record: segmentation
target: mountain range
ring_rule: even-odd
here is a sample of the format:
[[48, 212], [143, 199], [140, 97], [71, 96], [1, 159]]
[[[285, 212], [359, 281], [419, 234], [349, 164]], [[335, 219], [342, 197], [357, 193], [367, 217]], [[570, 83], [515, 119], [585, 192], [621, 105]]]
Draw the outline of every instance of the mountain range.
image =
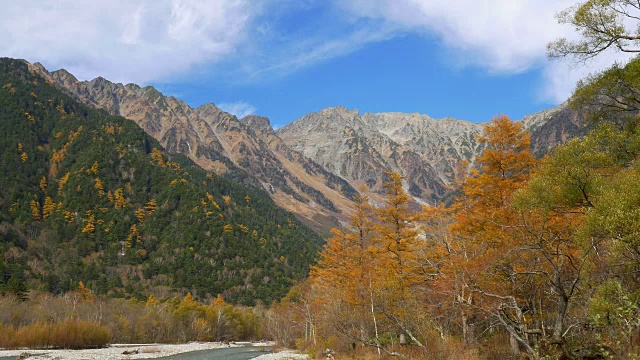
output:
[[[31, 67], [62, 90], [84, 104], [133, 120], [169, 152], [183, 154], [205, 169], [241, 183], [256, 185], [266, 190], [278, 205], [292, 212], [321, 235], [326, 236], [330, 228], [340, 225], [349, 213], [352, 197], [361, 185], [367, 185], [374, 195], [381, 191], [386, 172], [397, 171], [406, 177], [406, 189], [418, 203], [433, 204], [451, 199], [454, 180], [467, 171], [484, 148], [477, 138], [482, 132], [483, 124], [451, 118], [436, 119], [418, 113], [362, 113], [339, 106], [308, 114], [275, 132], [268, 118], [252, 115], [239, 119], [210, 103], [194, 108], [174, 97], [164, 95], [151, 86], [142, 87], [132, 84], [113, 83], [101, 77], [88, 81], [80, 81], [64, 69], [50, 72], [36, 62]], [[541, 156], [560, 143], [583, 132], [585, 128], [578, 113], [563, 104], [557, 107], [527, 116], [520, 120], [524, 128], [530, 131], [533, 151]]]

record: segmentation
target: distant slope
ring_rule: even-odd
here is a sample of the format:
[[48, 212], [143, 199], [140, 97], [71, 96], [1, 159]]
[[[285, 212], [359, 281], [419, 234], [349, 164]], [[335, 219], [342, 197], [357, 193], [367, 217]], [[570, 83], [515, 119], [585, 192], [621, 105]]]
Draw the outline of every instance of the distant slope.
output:
[[583, 114], [571, 108], [565, 102], [557, 107], [526, 116], [521, 120], [525, 128], [528, 129], [531, 135], [531, 147], [533, 152], [538, 156], [544, 155], [558, 145], [574, 137], [578, 137], [586, 135], [591, 127], [585, 123]]
[[79, 81], [64, 69], [50, 73], [39, 64], [35, 64], [34, 68], [72, 96], [85, 104], [134, 120], [150, 135], [157, 139], [169, 152], [185, 154], [203, 168], [240, 182], [259, 185], [269, 192], [275, 201], [281, 206], [300, 215], [301, 219], [321, 233], [327, 233], [330, 228], [339, 225], [334, 219], [349, 202], [355, 191], [347, 181], [328, 172], [311, 160], [288, 148], [286, 144], [278, 141], [266, 118], [257, 117], [238, 120], [235, 116], [224, 112], [211, 103], [194, 108], [175, 98], [165, 96], [152, 87], [143, 87], [133, 84], [116, 84], [100, 77], [90, 81]]
[[[0, 243], [0, 292], [26, 284], [30, 287], [59, 293], [75, 288], [80, 280], [97, 293], [142, 297], [151, 294], [162, 297], [189, 291], [200, 297], [223, 295], [227, 301], [252, 304], [258, 301], [268, 303], [283, 296], [294, 279], [304, 278], [321, 240], [291, 214], [277, 207], [262, 189], [238, 184], [205, 171], [183, 156], [167, 153], [159, 143], [132, 121], [82, 105], [56, 88], [51, 77], [43, 78], [41, 70], [23, 61], [0, 58]], [[183, 150], [191, 146], [204, 157], [212, 157], [211, 163], [232, 168], [232, 164], [211, 151], [222, 151], [215, 134], [211, 134], [209, 148], [202, 149], [196, 141], [204, 130], [173, 128], [151, 117], [146, 127], [157, 129], [163, 140]], [[176, 123], [187, 118], [188, 110], [171, 105], [172, 99], [164, 100], [174, 113]], [[222, 120], [234, 123], [224, 114], [218, 113]], [[197, 111], [216, 113], [215, 109], [205, 108]]]

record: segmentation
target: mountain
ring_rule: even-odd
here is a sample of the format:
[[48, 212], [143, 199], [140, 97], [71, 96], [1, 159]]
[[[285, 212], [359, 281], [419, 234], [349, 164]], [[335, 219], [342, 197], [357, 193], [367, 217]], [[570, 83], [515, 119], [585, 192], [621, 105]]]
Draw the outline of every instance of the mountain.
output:
[[[433, 204], [451, 199], [453, 183], [468, 169], [463, 164], [473, 165], [475, 158], [484, 148], [475, 138], [482, 133], [482, 124], [449, 118], [435, 119], [427, 115], [402, 113], [363, 113], [338, 106], [311, 113], [276, 131], [271, 128], [269, 119], [253, 115], [240, 119], [221, 110], [211, 103], [194, 108], [175, 98], [165, 96], [152, 87], [143, 87], [133, 84], [116, 84], [99, 77], [90, 81], [79, 81], [65, 70], [49, 72], [36, 63], [35, 68], [58, 87], [85, 104], [132, 119], [171, 152], [184, 154], [204, 168], [236, 181], [263, 187], [277, 204], [296, 214], [300, 220], [325, 237], [330, 228], [340, 225], [351, 207], [351, 199], [360, 185], [365, 184], [375, 192], [381, 192], [386, 172], [397, 171], [406, 177], [406, 190], [419, 202]], [[564, 105], [524, 117], [521, 124], [532, 133], [532, 150], [541, 156], [559, 143], [585, 131], [579, 114]]]
[[[454, 181], [466, 168], [462, 167], [463, 162], [473, 165], [475, 159], [484, 149], [477, 139], [483, 130], [483, 124], [448, 118], [434, 119], [426, 115], [402, 113], [360, 113], [356, 110], [349, 110], [343, 107], [331, 107], [305, 116], [278, 130], [277, 134], [291, 149], [299, 151], [336, 174], [354, 183], [365, 183], [375, 191], [380, 191], [385, 178], [385, 171], [397, 171], [406, 177], [406, 188], [416, 199], [432, 204], [441, 201], [451, 194], [451, 187]], [[541, 155], [579, 131], [582, 125], [575, 111], [563, 104], [555, 108], [525, 117], [522, 121], [523, 127], [532, 132], [532, 149]]]
[[[161, 98], [150, 89], [115, 86], [107, 91], [141, 94], [131, 96], [133, 102], [111, 102], [120, 109], [132, 107], [152, 115], [145, 124], [147, 131], [153, 130], [173, 148], [167, 149], [133, 121], [82, 104], [56, 88], [52, 75], [43, 72], [42, 68], [22, 60], [0, 59], [0, 224], [0, 293], [28, 288], [61, 293], [77, 287], [80, 280], [97, 294], [143, 298], [150, 294], [163, 298], [190, 291], [202, 300], [222, 294], [227, 301], [241, 304], [268, 303], [283, 296], [294, 281], [305, 277], [321, 243], [320, 238], [288, 212], [278, 207], [262, 188], [237, 182], [206, 171], [176, 150], [191, 149], [214, 165], [240, 172], [223, 154], [233, 135], [232, 125], [246, 133], [247, 126], [209, 105], [192, 111], [177, 100]], [[218, 135], [204, 121], [215, 116], [228, 128], [225, 143], [216, 140]], [[112, 87], [106, 81], [98, 79], [92, 83], [100, 89]], [[163, 103], [172, 123], [156, 112]], [[157, 107], [149, 105], [155, 97]], [[200, 126], [189, 128], [176, 125]]]
[[320, 165], [291, 149], [277, 138], [266, 118], [250, 116], [242, 120], [221, 110], [210, 102], [194, 109], [176, 98], [165, 96], [152, 87], [143, 87], [133, 84], [117, 84], [100, 77], [89, 81], [79, 81], [65, 69], [49, 73], [41, 64], [34, 64], [34, 68], [60, 88], [76, 99], [90, 106], [104, 110], [113, 115], [121, 115], [135, 122], [170, 152], [184, 154], [203, 168], [239, 182], [261, 186], [269, 192], [278, 205], [299, 215], [300, 219], [321, 233], [327, 233], [330, 228], [338, 225], [335, 219], [344, 205], [348, 204], [355, 191], [347, 181], [328, 172]]
[[574, 137], [578, 137], [586, 135], [592, 126], [584, 121], [586, 116], [581, 112], [570, 108], [566, 102], [559, 106], [530, 115], [525, 116], [521, 121], [524, 128], [530, 132], [531, 136], [531, 147], [534, 154], [541, 156], [545, 154], [558, 145]]

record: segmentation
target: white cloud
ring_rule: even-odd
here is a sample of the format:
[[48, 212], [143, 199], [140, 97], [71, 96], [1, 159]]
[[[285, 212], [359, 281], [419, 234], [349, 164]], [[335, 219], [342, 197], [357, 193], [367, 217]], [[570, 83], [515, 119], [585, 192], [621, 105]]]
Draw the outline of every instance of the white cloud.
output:
[[567, 29], [558, 25], [554, 15], [559, 11], [575, 3], [575, 0], [457, 0], [451, 1], [429, 0], [350, 0], [341, 3], [344, 8], [356, 16], [380, 20], [393, 24], [402, 30], [423, 32], [437, 36], [445, 46], [460, 52], [458, 60], [469, 64], [478, 65], [493, 71], [502, 72], [516, 72], [526, 70], [540, 61], [545, 55], [546, 44], [558, 36], [566, 35]]
[[59, 0], [52, 3], [44, 1], [11, 1], [3, 3], [0, 19], [0, 55], [42, 62], [52, 70], [63, 66], [83, 80], [101, 75], [115, 81], [143, 83], [181, 73], [196, 65], [215, 62], [234, 52], [245, 39], [247, 30], [253, 18], [260, 13], [261, 7], [249, 0], [137, 0], [83, 1]]
[[503, 73], [517, 73], [540, 67], [543, 68], [544, 80], [540, 94], [544, 99], [559, 102], [566, 100], [573, 90], [576, 82], [588, 74], [605, 68], [617, 60], [628, 59], [628, 56], [613, 53], [604, 55], [586, 66], [572, 67], [568, 62], [551, 62], [546, 59], [546, 44], [560, 37], [576, 38], [571, 27], [559, 25], [554, 14], [575, 4], [577, 0], [454, 0], [450, 1], [432, 0], [335, 0], [337, 5], [351, 14], [356, 18], [367, 19], [396, 27], [398, 32], [416, 32], [435, 37], [447, 48], [453, 51], [454, 56], [451, 60], [456, 65], [480, 67], [490, 72]]
[[[64, 67], [82, 80], [102, 75], [112, 81], [144, 83], [165, 81], [175, 76], [206, 68], [218, 80], [236, 83], [261, 81], [271, 77], [280, 77], [330, 59], [347, 55], [372, 43], [383, 41], [409, 33], [419, 33], [430, 39], [436, 38], [447, 51], [452, 66], [474, 66], [493, 73], [515, 73], [542, 68], [543, 75], [540, 97], [556, 102], [564, 101], [572, 92], [576, 80], [626, 57], [619, 54], [605, 54], [586, 67], [571, 68], [567, 62], [549, 62], [545, 57], [547, 43], [561, 36], [575, 37], [571, 28], [557, 24], [554, 14], [574, 4], [577, 0], [263, 0], [126, 0], [94, 1], [58, 0], [54, 2], [29, 0], [4, 2], [0, 15], [0, 56], [18, 57], [41, 62], [50, 69]], [[298, 14], [306, 14], [301, 22]]]
[[590, 74], [606, 69], [615, 63], [624, 63], [631, 59], [635, 54], [628, 53], [606, 52], [591, 60], [586, 66], [580, 65], [576, 65], [568, 61], [555, 61], [551, 62], [545, 66], [543, 76], [543, 86], [540, 90], [540, 98], [549, 100], [555, 103], [560, 103], [566, 101], [573, 92], [576, 84], [579, 80], [584, 79]]
[[215, 105], [219, 108], [224, 111], [234, 115], [239, 119], [240, 119], [246, 116], [255, 114], [257, 109], [252, 105], [248, 103], [244, 102], [230, 102], [226, 103], [222, 103]]

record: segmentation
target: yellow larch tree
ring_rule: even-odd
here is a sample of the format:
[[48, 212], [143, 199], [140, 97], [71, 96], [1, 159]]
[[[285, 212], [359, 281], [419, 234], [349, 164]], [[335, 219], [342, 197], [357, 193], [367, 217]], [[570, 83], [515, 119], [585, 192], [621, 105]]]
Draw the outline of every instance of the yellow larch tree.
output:
[[31, 200], [30, 205], [31, 212], [32, 218], [35, 221], [39, 221], [41, 218], [40, 209], [40, 205], [38, 201], [36, 200]]
[[45, 193], [47, 188], [47, 180], [46, 176], [43, 176], [40, 181], [39, 186], [43, 193]]
[[530, 139], [528, 133], [522, 129], [522, 125], [511, 120], [505, 116], [497, 116], [484, 126], [483, 135], [477, 138], [486, 148], [476, 161], [478, 168], [471, 170], [470, 175], [462, 182], [461, 193], [452, 206], [453, 220], [450, 229], [453, 236], [448, 244], [451, 258], [444, 270], [446, 276], [440, 278], [457, 294], [452, 294], [460, 308], [465, 341], [469, 343], [474, 337], [474, 313], [470, 310], [482, 307], [491, 314], [500, 301], [499, 297], [506, 293], [503, 282], [505, 274], [501, 269], [507, 269], [511, 266], [508, 255], [513, 254], [511, 250], [518, 247], [518, 232], [520, 221], [520, 214], [512, 205], [512, 198], [515, 192], [524, 186], [537, 162], [535, 158], [530, 152]]
[[51, 197], [46, 197], [45, 200], [42, 213], [43, 213], [43, 218], [46, 219], [54, 213], [56, 209], [56, 205], [52, 199]]

